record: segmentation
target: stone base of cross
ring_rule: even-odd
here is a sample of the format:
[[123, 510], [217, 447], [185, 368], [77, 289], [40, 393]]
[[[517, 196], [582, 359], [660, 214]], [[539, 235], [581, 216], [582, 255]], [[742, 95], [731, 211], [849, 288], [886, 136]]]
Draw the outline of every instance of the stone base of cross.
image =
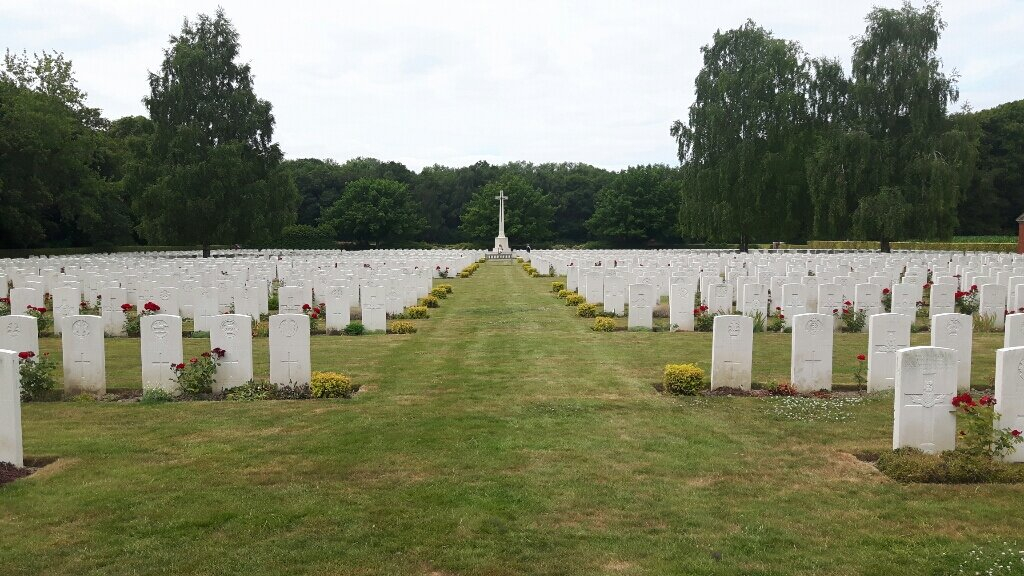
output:
[[504, 236], [496, 236], [493, 251], [496, 252], [510, 252], [510, 246], [509, 248], [508, 238]]

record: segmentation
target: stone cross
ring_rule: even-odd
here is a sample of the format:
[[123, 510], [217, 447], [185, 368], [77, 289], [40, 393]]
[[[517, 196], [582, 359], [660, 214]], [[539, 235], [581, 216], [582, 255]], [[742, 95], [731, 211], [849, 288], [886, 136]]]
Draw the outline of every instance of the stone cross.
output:
[[499, 191], [499, 195], [494, 198], [499, 201], [499, 224], [498, 237], [504, 237], [505, 235], [504, 225], [505, 221], [504, 215], [505, 209], [505, 201], [509, 198], [504, 194], [503, 190]]

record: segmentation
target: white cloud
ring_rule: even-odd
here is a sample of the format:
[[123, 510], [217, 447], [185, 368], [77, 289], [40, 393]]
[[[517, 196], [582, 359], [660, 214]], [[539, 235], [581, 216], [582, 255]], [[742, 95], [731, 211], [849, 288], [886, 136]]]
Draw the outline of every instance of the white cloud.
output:
[[[781, 37], [799, 41], [808, 53], [850, 59], [850, 37], [863, 31], [863, 18], [875, 2], [761, 1], [709, 3], [651, 0], [536, 1], [498, 2], [486, 1], [282, 2], [220, 0], [241, 35], [242, 57], [253, 65], [258, 95], [272, 101], [277, 122], [276, 136], [289, 157], [329, 157], [342, 160], [361, 155], [401, 161], [416, 169], [429, 164], [465, 165], [479, 160], [580, 161], [610, 168], [653, 162], [675, 163], [675, 147], [667, 132], [672, 120], [684, 117], [692, 98], [693, 79], [701, 65], [700, 47], [709, 42], [715, 30], [735, 27], [749, 17]], [[148, 92], [146, 73], [159, 67], [168, 37], [179, 30], [183, 17], [216, 10], [216, 4], [193, 0], [139, 1], [92, 0], [4, 3], [0, 33], [11, 50], [59, 49], [74, 61], [79, 82], [109, 118], [146, 113], [140, 99]], [[1022, 97], [1022, 87], [1024, 5], [1016, 0], [958, 1], [942, 6], [948, 26], [939, 49], [947, 68], [960, 70], [962, 99], [979, 109]]]

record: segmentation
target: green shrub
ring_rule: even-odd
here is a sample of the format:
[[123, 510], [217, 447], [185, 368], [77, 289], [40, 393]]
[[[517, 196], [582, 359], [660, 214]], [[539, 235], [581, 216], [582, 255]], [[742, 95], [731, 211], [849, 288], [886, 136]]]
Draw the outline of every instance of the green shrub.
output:
[[694, 320], [694, 332], [712, 332], [713, 330], [714, 319], [717, 315], [717, 313], [712, 313], [705, 311], [700, 311], [700, 313], [695, 315]]
[[412, 322], [404, 320], [398, 320], [391, 323], [387, 326], [387, 333], [392, 334], [412, 334], [417, 332], [417, 328]]
[[586, 301], [584, 297], [579, 294], [574, 293], [567, 296], [565, 300], [567, 306], [577, 306], [582, 303]]
[[208, 339], [210, 337], [210, 333], [207, 331], [193, 331], [189, 334], [191, 338], [204, 338]]
[[150, 405], [171, 402], [175, 399], [171, 394], [161, 389], [152, 389], [144, 391], [140, 400], [141, 405], [142, 404]]
[[924, 453], [914, 448], [901, 448], [880, 455], [876, 464], [879, 470], [896, 481], [907, 483], [951, 483], [956, 484], [979, 483], [1015, 483], [1024, 482], [1024, 467], [1005, 463], [986, 456], [972, 454], [962, 450], [947, 451], [937, 455]]
[[19, 369], [21, 389], [20, 394], [22, 402], [37, 400], [56, 388], [56, 378], [55, 374], [56, 362], [46, 353], [37, 357], [32, 351], [21, 351], [19, 355]]
[[328, 226], [322, 225], [317, 227], [301, 224], [296, 224], [282, 227], [280, 239], [277, 244], [279, 248], [294, 249], [331, 249], [337, 247], [334, 238], [334, 231]]
[[446, 299], [449, 293], [442, 288], [438, 287], [434, 288], [430, 291], [430, 295], [436, 298], [441, 299]]
[[312, 398], [337, 398], [341, 397], [348, 398], [358, 391], [359, 385], [354, 385], [349, 377], [339, 373], [333, 372], [313, 372], [309, 388]]
[[199, 357], [193, 357], [189, 361], [173, 366], [174, 378], [178, 390], [184, 397], [194, 397], [201, 394], [211, 393], [219, 358], [223, 357], [223, 350], [215, 349], [213, 351], [204, 353]]
[[440, 308], [440, 303], [439, 299], [435, 296], [431, 294], [424, 297], [419, 300], [419, 305], [428, 308]]
[[279, 297], [277, 291], [275, 290], [270, 297], [268, 301], [268, 310], [273, 311], [279, 311]]
[[412, 306], [405, 309], [404, 315], [406, 319], [425, 319], [429, 318], [429, 314], [427, 306]]
[[664, 367], [663, 380], [664, 390], [672, 394], [691, 395], [695, 395], [704, 388], [704, 382], [705, 374], [703, 370], [694, 364], [669, 364]]
[[558, 298], [563, 299], [567, 298], [569, 295], [573, 294], [573, 292], [565, 289], [558, 291], [557, 296]]
[[358, 321], [353, 321], [347, 324], [343, 330], [344, 334], [351, 336], [357, 336], [361, 335], [365, 333], [365, 327], [362, 322]]
[[276, 386], [266, 381], [250, 380], [244, 384], [233, 388], [227, 391], [226, 396], [226, 400], [237, 401], [247, 401], [270, 400], [274, 399], [278, 397], [278, 391]]
[[558, 281], [550, 283], [552, 287], [551, 292], [558, 293], [562, 291], [566, 288], [565, 282]]
[[616, 322], [612, 318], [604, 317], [596, 317], [592, 329], [593, 331], [602, 332], [611, 332], [615, 330], [616, 326]]
[[577, 316], [585, 318], [593, 318], [597, 316], [597, 307], [595, 304], [587, 303], [582, 303], [577, 306]]
[[452, 294], [453, 292], [453, 286], [449, 284], [439, 284], [435, 289], [439, 289], [443, 290], [446, 294]]

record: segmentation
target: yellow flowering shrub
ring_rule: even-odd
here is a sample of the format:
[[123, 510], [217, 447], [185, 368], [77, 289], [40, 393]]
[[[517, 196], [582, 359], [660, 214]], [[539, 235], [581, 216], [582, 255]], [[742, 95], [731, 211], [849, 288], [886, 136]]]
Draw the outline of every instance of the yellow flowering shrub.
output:
[[611, 332], [615, 330], [616, 324], [612, 318], [604, 317], [597, 317], [592, 327], [592, 331], [603, 332]]
[[565, 282], [557, 281], [551, 283], [552, 288], [551, 292], [557, 293], [565, 289]]
[[699, 367], [691, 363], [686, 364], [669, 364], [664, 367], [663, 382], [665, 391], [675, 394], [690, 395], [695, 395], [704, 388], [704, 384], [705, 372]]
[[577, 316], [585, 318], [594, 318], [597, 314], [597, 308], [596, 304], [587, 303], [583, 302], [577, 306]]
[[392, 334], [409, 334], [416, 333], [417, 329], [414, 323], [404, 320], [397, 320], [390, 323], [387, 328], [387, 333]]
[[349, 377], [336, 372], [326, 372], [314, 371], [311, 376], [310, 387], [310, 395], [314, 398], [332, 398], [343, 397], [347, 398], [359, 390], [359, 385], [354, 385]]
[[408, 319], [425, 319], [429, 318], [428, 308], [425, 306], [411, 306], [406, 308], [404, 313], [404, 317]]
[[428, 308], [440, 308], [440, 303], [438, 298], [432, 295], [428, 295], [424, 297], [419, 299], [419, 305]]
[[585, 302], [585, 299], [582, 295], [573, 293], [574, 294], [569, 294], [566, 298], [566, 306], [577, 306], [580, 304]]
[[573, 292], [568, 290], [563, 289], [563, 290], [558, 291], [557, 297], [561, 299], [565, 299], [566, 298], [570, 295], [574, 293]]
[[435, 288], [439, 289], [443, 289], [447, 295], [453, 293], [453, 286], [449, 284], [440, 284]]

